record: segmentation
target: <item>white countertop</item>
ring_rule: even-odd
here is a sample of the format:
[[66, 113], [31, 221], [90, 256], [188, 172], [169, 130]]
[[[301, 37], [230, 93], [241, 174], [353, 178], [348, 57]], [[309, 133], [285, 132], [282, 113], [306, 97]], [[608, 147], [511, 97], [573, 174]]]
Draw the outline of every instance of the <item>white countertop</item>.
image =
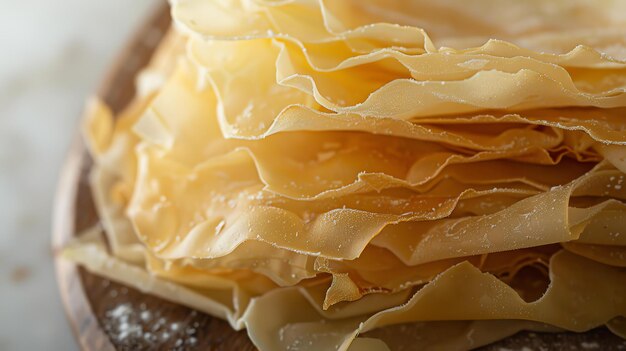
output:
[[128, 35], [157, 0], [25, 0], [17, 1], [1, 0], [2, 10], [0, 14], [0, 150], [0, 350], [76, 350], [77, 347], [63, 313], [54, 276], [50, 242], [51, 207], [58, 173], [86, 98], [97, 84], [108, 65], [119, 50]]

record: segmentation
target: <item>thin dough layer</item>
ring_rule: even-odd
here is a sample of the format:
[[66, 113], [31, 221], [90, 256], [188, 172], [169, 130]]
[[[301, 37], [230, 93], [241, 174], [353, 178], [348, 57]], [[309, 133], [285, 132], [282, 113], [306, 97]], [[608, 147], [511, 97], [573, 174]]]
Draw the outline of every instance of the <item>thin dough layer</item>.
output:
[[234, 329], [245, 329], [259, 350], [462, 350], [482, 346], [523, 330], [583, 332], [603, 325], [624, 337], [626, 310], [626, 137], [626, 10], [622, 1], [481, 1], [293, 0], [171, 0], [175, 26], [138, 79], [138, 95], [117, 117], [97, 99], [89, 103], [83, 131], [94, 163], [90, 179], [101, 225], [76, 240], [62, 254], [96, 273], [227, 320]]

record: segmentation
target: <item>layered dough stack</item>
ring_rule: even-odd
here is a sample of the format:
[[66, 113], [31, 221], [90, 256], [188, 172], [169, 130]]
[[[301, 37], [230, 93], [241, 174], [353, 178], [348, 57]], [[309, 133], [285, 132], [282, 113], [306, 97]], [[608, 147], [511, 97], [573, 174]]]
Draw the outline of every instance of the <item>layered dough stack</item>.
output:
[[245, 328], [259, 350], [457, 350], [478, 347], [523, 330], [582, 332], [603, 325], [626, 338], [626, 1], [555, 1], [225, 0], [179, 0], [171, 2], [175, 27], [138, 80], [140, 90], [133, 104], [115, 118], [101, 102], [90, 103], [85, 135], [95, 162], [91, 178], [104, 236], [94, 230], [66, 250], [66, 256], [107, 277], [228, 320], [235, 329]]

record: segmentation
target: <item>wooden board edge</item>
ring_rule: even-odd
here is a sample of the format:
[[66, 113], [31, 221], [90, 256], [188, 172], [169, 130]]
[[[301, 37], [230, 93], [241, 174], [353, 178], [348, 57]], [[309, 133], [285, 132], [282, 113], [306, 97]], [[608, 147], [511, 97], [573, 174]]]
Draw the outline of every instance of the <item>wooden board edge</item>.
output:
[[[85, 178], [91, 163], [80, 132], [76, 129], [73, 140], [59, 174], [53, 206], [52, 221], [52, 251], [54, 255], [55, 274], [60, 295], [66, 316], [79, 347], [83, 350], [93, 350], [114, 351], [115, 349], [106, 334], [100, 326], [84, 290], [79, 266], [60, 257], [60, 251], [76, 236], [77, 202], [81, 181]], [[126, 61], [137, 49], [154, 51], [156, 45], [145, 42], [146, 35], [156, 27], [162, 27], [165, 22], [169, 23], [169, 11], [166, 1], [159, 1], [145, 21], [141, 24], [121, 51], [114, 63], [109, 69], [97, 92], [98, 96], [116, 111], [121, 110], [130, 100], [134, 94], [134, 84], [125, 84], [133, 90], [132, 94], [121, 95], [117, 87], [121, 82], [135, 79], [135, 75], [142, 67], [127, 66]]]
[[59, 256], [61, 249], [75, 237], [76, 199], [79, 188], [79, 182], [83, 174], [86, 155], [85, 147], [78, 132], [74, 140], [60, 174], [55, 200], [53, 215], [53, 236], [52, 243], [54, 255], [55, 271], [58, 286], [65, 313], [80, 348], [84, 350], [92, 349], [95, 345], [98, 350], [115, 351], [107, 336], [99, 326], [98, 321], [93, 312], [82, 285], [79, 269], [75, 264], [66, 260]]

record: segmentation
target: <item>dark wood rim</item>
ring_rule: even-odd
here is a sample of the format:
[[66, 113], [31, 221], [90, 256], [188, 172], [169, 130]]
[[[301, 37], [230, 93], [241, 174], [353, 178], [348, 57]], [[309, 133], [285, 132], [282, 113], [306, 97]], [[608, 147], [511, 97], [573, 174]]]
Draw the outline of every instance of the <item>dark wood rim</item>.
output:
[[[79, 188], [86, 186], [87, 172], [92, 164], [79, 131], [77, 131], [60, 173], [55, 198], [52, 223], [52, 248], [55, 255], [55, 265], [56, 277], [65, 312], [80, 348], [84, 350], [115, 350], [107, 335], [100, 326], [84, 290], [79, 267], [57, 256], [59, 252], [82, 229], [80, 224], [81, 218], [77, 217]], [[134, 93], [134, 79], [137, 73], [147, 62], [159, 42], [155, 38], [155, 30], [162, 36], [170, 23], [169, 8], [165, 2], [160, 1], [128, 42], [105, 77], [98, 90], [98, 96], [116, 112], [128, 104]], [[135, 63], [129, 66], [129, 62]]]

